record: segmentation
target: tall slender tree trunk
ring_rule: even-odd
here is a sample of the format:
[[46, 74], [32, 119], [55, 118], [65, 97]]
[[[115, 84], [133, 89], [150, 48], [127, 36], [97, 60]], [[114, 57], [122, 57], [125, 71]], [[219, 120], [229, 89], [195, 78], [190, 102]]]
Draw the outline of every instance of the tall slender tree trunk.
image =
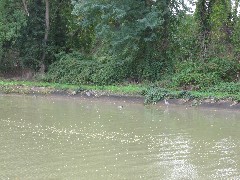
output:
[[196, 7], [196, 15], [199, 26], [199, 36], [201, 52], [200, 56], [203, 59], [207, 56], [208, 46], [210, 39], [211, 26], [210, 23], [210, 14], [211, 16], [213, 6], [215, 2], [215, 0], [198, 0]]
[[237, 20], [238, 13], [238, 9], [240, 0], [235, 0], [235, 5], [233, 11], [233, 23], [235, 24]]
[[29, 15], [29, 14], [26, 0], [22, 0], [25, 12], [28, 17]]
[[46, 68], [45, 61], [47, 48], [47, 44], [48, 38], [50, 27], [49, 12], [49, 0], [45, 0], [45, 9], [46, 7], [45, 12], [45, 33], [43, 41], [43, 53], [40, 65], [40, 70], [38, 71], [42, 74], [44, 74]]
[[[238, 8], [240, 4], [239, 5], [240, 1], [240, 0], [235, 0], [235, 5], [233, 15], [233, 24], [235, 25], [238, 19]], [[237, 78], [240, 83], [240, 69], [237, 73]], [[240, 60], [238, 61], [239, 63], [240, 65]]]

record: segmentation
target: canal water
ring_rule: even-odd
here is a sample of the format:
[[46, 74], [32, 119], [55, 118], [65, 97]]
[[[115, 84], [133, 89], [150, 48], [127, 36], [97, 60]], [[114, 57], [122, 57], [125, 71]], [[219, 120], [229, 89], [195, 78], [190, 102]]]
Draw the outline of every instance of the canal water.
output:
[[181, 106], [144, 106], [140, 103], [128, 101], [100, 100], [64, 97], [55, 97], [7, 96], [1, 95], [0, 100], [0, 179], [52, 179], [121, 180], [127, 179], [132, 180], [144, 179], [148, 180], [173, 179], [240, 179], [240, 111], [188, 108]]

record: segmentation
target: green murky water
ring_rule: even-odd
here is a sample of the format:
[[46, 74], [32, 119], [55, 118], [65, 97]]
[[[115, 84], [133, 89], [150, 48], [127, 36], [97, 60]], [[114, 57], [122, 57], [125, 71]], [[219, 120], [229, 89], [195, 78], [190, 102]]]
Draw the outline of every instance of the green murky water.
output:
[[132, 180], [145, 179], [149, 180], [172, 179], [240, 179], [240, 112], [210, 109], [197, 109], [181, 107], [144, 107], [143, 105], [131, 102], [98, 100], [90, 100], [55, 97], [48, 97], [0, 96], [0, 179], [79, 179], [96, 180], [127, 179]]

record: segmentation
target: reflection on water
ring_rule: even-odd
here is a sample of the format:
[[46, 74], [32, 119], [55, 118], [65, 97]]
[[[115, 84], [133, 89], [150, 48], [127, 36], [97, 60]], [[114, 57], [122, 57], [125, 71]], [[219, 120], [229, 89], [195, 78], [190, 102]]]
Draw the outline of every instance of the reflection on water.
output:
[[186, 179], [240, 179], [240, 112], [221, 111], [217, 110], [189, 109], [182, 107], [147, 107], [131, 102], [121, 102], [89, 100], [69, 98], [51, 97], [0, 96], [0, 176], [4, 179], [87, 179], [95, 180], [102, 179]]

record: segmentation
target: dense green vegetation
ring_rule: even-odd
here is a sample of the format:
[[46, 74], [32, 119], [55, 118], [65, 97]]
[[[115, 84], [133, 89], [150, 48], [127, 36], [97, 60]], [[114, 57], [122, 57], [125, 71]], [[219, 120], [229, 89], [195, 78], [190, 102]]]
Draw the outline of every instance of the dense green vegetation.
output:
[[204, 91], [196, 91], [174, 90], [166, 89], [152, 85], [131, 85], [133, 84], [115, 86], [115, 85], [102, 86], [94, 85], [74, 85], [54, 83], [41, 82], [27, 81], [18, 81], [0, 80], [0, 92], [3, 93], [31, 94], [56, 94], [69, 95], [74, 96], [78, 94], [87, 96], [86, 95], [87, 92], [91, 92], [92, 97], [108, 96], [117, 95], [118, 97], [125, 96], [143, 97], [145, 98], [144, 102], [147, 104], [152, 103], [154, 104], [159, 101], [165, 99], [172, 99], [170, 98], [179, 99], [184, 99], [188, 104], [193, 105], [197, 105], [203, 101], [207, 101], [211, 100], [211, 102], [217, 102], [221, 100], [226, 100], [231, 101], [240, 102], [240, 83], [233, 83], [221, 84]]
[[38, 90], [38, 87], [43, 89], [43, 91], [45, 87], [46, 93], [50, 93], [51, 95], [51, 92], [62, 91], [70, 92], [76, 91], [76, 94], [81, 92], [84, 91], [93, 91], [107, 93], [107, 95], [111, 94], [128, 95], [141, 95], [145, 90], [147, 88], [141, 85], [127, 85], [117, 86], [111, 85], [107, 86], [87, 85], [71, 85], [67, 84], [51, 83], [44, 82], [24, 81], [18, 81], [0, 80], [0, 89], [4, 91], [3, 92], [7, 93], [9, 92], [5, 90], [10, 90], [9, 93], [14, 92], [18, 93], [22, 90], [24, 89], [27, 91], [21, 92], [27, 94], [31, 93], [31, 90], [35, 88]]
[[35, 0], [0, 0], [0, 71], [2, 75], [23, 73], [27, 70], [34, 72], [36, 80], [54, 83], [72, 84], [78, 86], [83, 85], [100, 86], [105, 87], [111, 85], [142, 84], [155, 86], [147, 89], [143, 92], [149, 96], [150, 102], [165, 98], [189, 96], [197, 98], [199, 93], [219, 93], [224, 97], [232, 97], [238, 100], [239, 92], [240, 58], [240, 31], [239, 0], [197, 0], [196, 9], [193, 13], [189, 13], [189, 2], [180, 0], [124, 0], [120, 1], [116, 0]]

